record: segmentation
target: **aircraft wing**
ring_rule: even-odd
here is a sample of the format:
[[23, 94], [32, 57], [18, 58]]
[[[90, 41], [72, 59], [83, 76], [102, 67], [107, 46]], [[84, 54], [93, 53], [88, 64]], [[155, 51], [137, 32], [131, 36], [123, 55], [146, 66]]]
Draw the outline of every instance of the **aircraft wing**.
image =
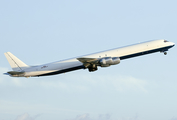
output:
[[83, 65], [87, 68], [92, 64], [97, 64], [100, 59], [96, 58], [78, 58], [76, 59], [83, 63]]

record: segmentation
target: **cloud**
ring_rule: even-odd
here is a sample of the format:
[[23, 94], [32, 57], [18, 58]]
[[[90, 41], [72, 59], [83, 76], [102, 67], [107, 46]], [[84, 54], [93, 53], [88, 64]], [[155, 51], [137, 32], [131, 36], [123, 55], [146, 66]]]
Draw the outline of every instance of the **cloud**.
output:
[[133, 116], [135, 117], [125, 117], [121, 119], [117, 119], [120, 120], [139, 120], [138, 115]]
[[27, 113], [24, 113], [24, 114], [17, 116], [18, 117], [14, 120], [35, 120], [36, 118], [40, 116], [40, 114], [36, 115], [32, 117]]
[[73, 119], [65, 119], [68, 120], [91, 120], [91, 118], [90, 118], [88, 113], [84, 114], [75, 116], [77, 117]]
[[75, 116], [77, 117], [73, 119], [66, 119], [69, 120], [111, 120], [110, 117], [112, 117], [108, 114], [101, 114], [96, 118], [90, 118], [90, 115], [87, 113], [84, 114]]
[[89, 114], [82, 114], [84, 115], [77, 116], [75, 120], [91, 120], [89, 116]]
[[0, 74], [1, 72], [0, 77], [0, 81], [1, 85], [3, 85], [8, 86], [6, 85], [11, 86], [15, 86], [22, 87], [22, 83], [19, 78], [15, 77], [11, 77], [7, 75], [2, 74], [5, 73], [8, 71], [11, 71], [7, 69], [9, 68], [0, 67]]
[[177, 118], [175, 117], [174, 117], [169, 120], [177, 120]]
[[110, 120], [111, 116], [110, 114], [100, 114], [98, 118], [98, 120]]
[[[145, 87], [147, 85], [147, 81], [136, 78], [132, 76], [126, 76], [115, 74], [117, 75], [105, 74], [101, 75], [95, 74], [83, 73], [81, 74], [66, 74], [55, 77], [52, 78], [52, 81], [47, 78], [49, 77], [31, 78], [15, 78], [3, 75], [0, 75], [0, 86], [3, 86], [8, 87], [6, 86], [15, 87], [28, 88], [37, 86], [39, 89], [39, 87], [43, 89], [58, 89], [58, 90], [70, 93], [75, 92], [83, 93], [92, 91], [95, 89], [103, 91], [107, 89], [119, 92], [142, 92], [146, 93], [148, 92]], [[8, 71], [7, 68], [0, 68], [0, 72], [2, 73]]]
[[95, 89], [103, 91], [108, 89], [111, 90], [119, 92], [142, 92], [147, 93], [146, 85], [148, 85], [147, 81], [136, 78], [131, 76], [113, 75], [92, 75], [88, 73], [87, 75], [81, 74], [76, 74], [61, 76], [64, 77], [62, 80], [54, 81], [53, 82], [49, 81], [42, 81], [39, 83], [40, 85], [41, 86], [48, 89], [49, 88], [54, 88], [69, 92], [83, 92], [81, 93], [92, 91]]
[[132, 77], [133, 76], [120, 76], [120, 77], [116, 79], [116, 75], [115, 77], [114, 75], [115, 79], [115, 80], [112, 81], [112, 84], [116, 90], [120, 92], [131, 91], [139, 91], [147, 93], [148, 92], [145, 87], [147, 85], [147, 81]]
[[[133, 117], [124, 117], [115, 119], [111, 118], [111, 115], [109, 114], [101, 114], [99, 115], [95, 118], [91, 118], [89, 114], [87, 113], [84, 114], [75, 116], [77, 117], [73, 119], [65, 119], [68, 120], [139, 120], [137, 115]], [[176, 120], [175, 118], [174, 120]]]
[[[145, 88], [148, 84], [146, 80], [142, 80], [134, 77], [133, 76], [129, 76], [117, 75], [118, 74], [114, 75], [110, 75], [106, 74], [108, 75], [96, 75], [92, 76], [90, 75], [80, 76], [80, 78], [82, 81], [80, 81], [82, 84], [83, 79], [86, 84], [83, 85], [86, 87], [91, 86], [92, 89], [93, 87], [97, 89], [97, 90], [100, 89], [104, 90], [108, 91], [106, 90], [111, 90], [119, 92], [142, 92], [146, 93], [148, 92], [146, 88]], [[87, 90], [89, 89], [88, 87]]]

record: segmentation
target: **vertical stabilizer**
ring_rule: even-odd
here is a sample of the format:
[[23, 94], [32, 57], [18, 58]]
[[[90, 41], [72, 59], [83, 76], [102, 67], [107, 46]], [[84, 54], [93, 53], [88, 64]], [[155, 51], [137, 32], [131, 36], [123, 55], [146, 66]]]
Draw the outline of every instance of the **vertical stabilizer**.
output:
[[29, 66], [24, 63], [19, 59], [11, 53], [9, 52], [5, 52], [7, 53], [4, 53], [10, 65], [14, 71], [23, 71], [24, 69], [28, 67]]

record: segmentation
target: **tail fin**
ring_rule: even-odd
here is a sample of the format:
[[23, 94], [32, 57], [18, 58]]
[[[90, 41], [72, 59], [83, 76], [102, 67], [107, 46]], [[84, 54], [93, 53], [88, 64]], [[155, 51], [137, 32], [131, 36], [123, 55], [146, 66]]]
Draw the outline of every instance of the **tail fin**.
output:
[[5, 52], [7, 53], [4, 53], [10, 65], [14, 71], [23, 71], [25, 68], [30, 67], [24, 63], [19, 59], [11, 53], [9, 52]]

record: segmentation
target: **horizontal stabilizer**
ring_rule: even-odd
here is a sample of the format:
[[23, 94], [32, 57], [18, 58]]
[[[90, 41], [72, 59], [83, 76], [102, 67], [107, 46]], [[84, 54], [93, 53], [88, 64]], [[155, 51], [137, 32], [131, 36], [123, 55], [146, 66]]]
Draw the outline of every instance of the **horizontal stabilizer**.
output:
[[10, 71], [6, 73], [3, 74], [9, 75], [15, 77], [23, 77], [25, 73], [26, 72], [20, 72], [14, 71]]

